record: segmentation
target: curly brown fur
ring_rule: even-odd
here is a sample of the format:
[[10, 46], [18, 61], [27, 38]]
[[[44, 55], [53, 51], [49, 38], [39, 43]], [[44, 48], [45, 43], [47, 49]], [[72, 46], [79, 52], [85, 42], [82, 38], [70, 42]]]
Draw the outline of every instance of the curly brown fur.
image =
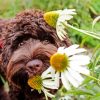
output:
[[5, 26], [7, 22], [7, 20], [1, 19], [0, 20], [0, 100], [10, 100], [9, 96], [7, 92], [4, 87], [4, 83], [2, 79], [3, 76], [2, 76], [4, 73], [2, 69], [1, 71], [2, 68], [1, 67], [2, 61], [1, 56], [3, 43], [3, 40], [5, 36], [6, 35], [1, 33], [5, 30]]
[[56, 52], [58, 47], [61, 46], [68, 46], [71, 44], [69, 38], [68, 40], [68, 36], [64, 41], [60, 41], [60, 40], [58, 37], [54, 28], [49, 26], [44, 20], [43, 17], [44, 12], [37, 10], [27, 10], [23, 12], [22, 12], [19, 14], [14, 18], [8, 21], [5, 28], [4, 34], [6, 34], [4, 44], [2, 55], [2, 66], [1, 68], [3, 72], [4, 70], [4, 75], [7, 80], [9, 84], [10, 89], [9, 93], [11, 98], [11, 100], [44, 100], [44, 93], [40, 94], [35, 90], [31, 92], [31, 88], [28, 86], [27, 81], [31, 76], [39, 74], [39, 75], [43, 74], [41, 73], [46, 70], [49, 66], [49, 62], [50, 56]]

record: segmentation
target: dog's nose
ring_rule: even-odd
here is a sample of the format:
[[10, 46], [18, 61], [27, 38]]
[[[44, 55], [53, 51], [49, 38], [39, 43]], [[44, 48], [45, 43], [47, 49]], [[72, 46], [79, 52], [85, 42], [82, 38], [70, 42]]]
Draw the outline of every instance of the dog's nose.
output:
[[27, 68], [31, 69], [29, 70], [34, 70], [38, 71], [41, 70], [41, 69], [43, 65], [42, 61], [37, 59], [31, 61], [29, 61], [26, 66], [27, 66]]

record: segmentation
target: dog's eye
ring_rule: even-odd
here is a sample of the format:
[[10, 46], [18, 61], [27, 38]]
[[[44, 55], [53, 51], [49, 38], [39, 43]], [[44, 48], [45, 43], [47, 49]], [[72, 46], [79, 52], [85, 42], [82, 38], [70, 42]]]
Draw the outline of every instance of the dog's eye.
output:
[[45, 43], [50, 43], [55, 44], [55, 40], [54, 39], [51, 35], [47, 34], [43, 35], [45, 34], [42, 35], [38, 37], [39, 39], [40, 40]]
[[21, 46], [25, 43], [20, 43], [19, 46]]
[[46, 36], [45, 37], [44, 35], [43, 40], [45, 43], [50, 43], [51, 42], [50, 39], [52, 37]]
[[47, 41], [47, 43], [51, 41], [47, 40], [45, 40], [46, 43]]
[[24, 42], [19, 43], [18, 47], [19, 45], [19, 47], [25, 44], [25, 40]]
[[49, 40], [45, 40], [44, 39], [43, 44], [47, 44], [51, 42]]

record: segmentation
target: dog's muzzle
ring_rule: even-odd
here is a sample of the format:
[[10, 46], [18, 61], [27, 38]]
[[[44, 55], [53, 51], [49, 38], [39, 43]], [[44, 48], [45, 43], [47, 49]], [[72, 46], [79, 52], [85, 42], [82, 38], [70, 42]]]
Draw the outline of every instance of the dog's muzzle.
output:
[[38, 73], [40, 73], [43, 67], [43, 62], [42, 61], [38, 59], [33, 59], [35, 60], [30, 61], [26, 64], [26, 68], [30, 78], [31, 77], [33, 76], [33, 74], [36, 75]]

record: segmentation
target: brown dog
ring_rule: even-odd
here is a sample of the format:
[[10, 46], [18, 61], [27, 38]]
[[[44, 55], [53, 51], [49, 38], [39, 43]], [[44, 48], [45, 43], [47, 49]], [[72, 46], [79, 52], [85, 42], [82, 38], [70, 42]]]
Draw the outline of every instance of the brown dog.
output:
[[44, 96], [44, 93], [40, 94], [35, 90], [31, 92], [31, 88], [28, 86], [27, 82], [28, 78], [32, 76], [37, 74], [41, 75], [43, 71], [45, 71], [49, 66], [49, 64], [50, 56], [56, 52], [58, 47], [63, 46], [69, 46], [70, 44], [68, 37], [63, 41], [61, 41], [58, 37], [54, 28], [50, 26], [44, 21], [43, 16], [44, 13], [42, 11], [36, 10], [27, 10], [23, 12], [22, 12], [19, 14], [14, 18], [10, 20], [6, 23], [4, 31], [3, 30], [2, 34], [6, 34], [5, 36], [2, 54], [2, 63], [1, 70], [3, 71], [3, 75], [8, 82], [10, 90], [9, 93], [11, 100], [43, 100]]

